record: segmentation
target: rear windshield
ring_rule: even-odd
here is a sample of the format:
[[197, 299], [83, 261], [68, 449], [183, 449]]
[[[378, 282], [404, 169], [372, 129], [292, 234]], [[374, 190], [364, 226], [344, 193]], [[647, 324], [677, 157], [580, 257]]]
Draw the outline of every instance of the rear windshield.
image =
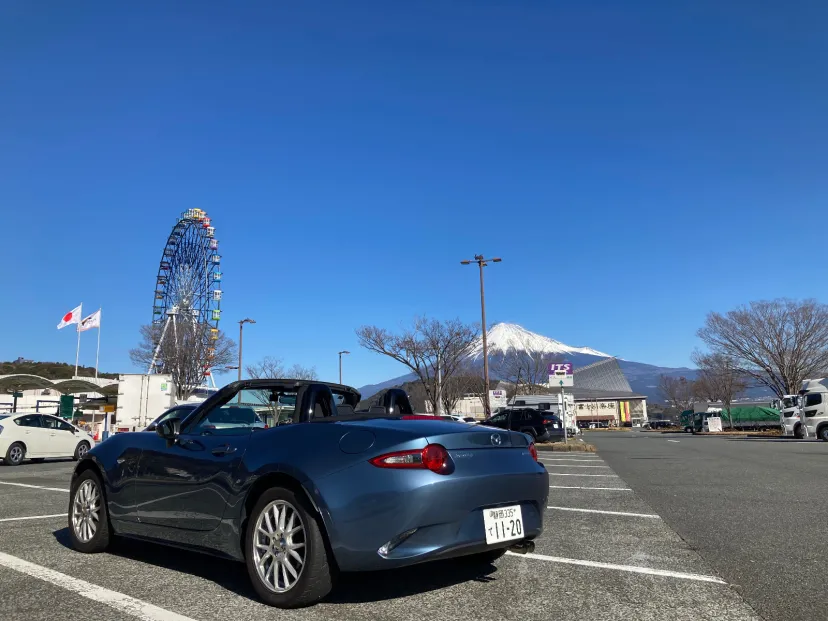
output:
[[0, 415], [0, 420], [4, 419], [9, 418], [9, 415]]

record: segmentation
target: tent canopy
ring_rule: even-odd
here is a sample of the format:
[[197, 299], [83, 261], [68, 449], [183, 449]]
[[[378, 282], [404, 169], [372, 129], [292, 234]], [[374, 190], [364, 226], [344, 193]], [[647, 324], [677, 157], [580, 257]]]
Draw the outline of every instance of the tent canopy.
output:
[[43, 389], [52, 389], [64, 394], [91, 392], [109, 395], [116, 395], [118, 391], [118, 380], [112, 380], [76, 377], [71, 379], [52, 380], [39, 376], [27, 374], [13, 374], [11, 375], [0, 375], [0, 393], [8, 393], [16, 391]]

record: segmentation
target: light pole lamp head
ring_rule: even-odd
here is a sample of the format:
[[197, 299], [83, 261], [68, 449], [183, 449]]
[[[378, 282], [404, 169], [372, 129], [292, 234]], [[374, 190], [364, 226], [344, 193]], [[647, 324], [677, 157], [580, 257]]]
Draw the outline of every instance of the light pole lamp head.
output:
[[345, 350], [339, 352], [338, 351], [339, 355], [345, 354], [349, 354], [352, 352]]
[[500, 258], [494, 258], [493, 257], [492, 262], [500, 262], [503, 260]]
[[468, 265], [472, 262], [469, 260], [462, 260], [461, 263], [463, 265]]
[[255, 324], [257, 322], [253, 319], [249, 318], [245, 318], [245, 319], [239, 321], [239, 324], [242, 325], [245, 323]]

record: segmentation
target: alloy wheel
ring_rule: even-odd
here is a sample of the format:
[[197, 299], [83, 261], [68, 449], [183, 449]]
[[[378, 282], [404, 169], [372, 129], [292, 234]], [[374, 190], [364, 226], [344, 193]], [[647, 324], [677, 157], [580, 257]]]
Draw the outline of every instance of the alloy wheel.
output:
[[23, 449], [18, 444], [10, 448], [9, 457], [12, 462], [16, 464], [21, 462], [23, 458]]
[[294, 506], [283, 500], [277, 500], [268, 504], [258, 517], [253, 533], [253, 556], [258, 576], [264, 585], [271, 591], [283, 594], [293, 588], [299, 580], [305, 567], [307, 549], [305, 528], [302, 517]]
[[87, 453], [89, 449], [86, 443], [82, 443], [77, 447], [77, 452], [79, 459], [83, 459]]
[[95, 535], [99, 526], [101, 503], [100, 505], [101, 496], [97, 486], [93, 480], [87, 479], [81, 483], [75, 494], [72, 511], [72, 524], [76, 537], [83, 543], [88, 543]]

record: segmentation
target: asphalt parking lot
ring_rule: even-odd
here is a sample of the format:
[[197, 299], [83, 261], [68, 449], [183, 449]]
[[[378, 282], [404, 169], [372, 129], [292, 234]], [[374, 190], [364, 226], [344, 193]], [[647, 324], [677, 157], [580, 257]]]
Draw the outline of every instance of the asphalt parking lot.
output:
[[763, 618], [772, 621], [821, 621], [828, 617], [825, 608], [828, 591], [825, 578], [828, 573], [828, 540], [825, 529], [825, 517], [828, 513], [828, 443], [787, 438], [743, 438], [633, 432], [598, 432], [587, 434], [588, 440], [596, 445], [604, 459], [668, 525], [701, 556], [713, 572], [723, 577]]
[[241, 564], [148, 544], [120, 541], [107, 553], [86, 556], [69, 549], [65, 514], [68, 504], [68, 483], [74, 462], [50, 462], [0, 468], [0, 617], [32, 620], [141, 619], [171, 621], [255, 618], [355, 621], [442, 619], [541, 619], [738, 620], [759, 618], [737, 591], [679, 537], [645, 501], [599, 455], [576, 453], [541, 453], [542, 458], [552, 477], [544, 532], [531, 556], [507, 555], [492, 565], [450, 561], [383, 573], [344, 575], [330, 597], [314, 607], [293, 611], [272, 610], [257, 601]]

